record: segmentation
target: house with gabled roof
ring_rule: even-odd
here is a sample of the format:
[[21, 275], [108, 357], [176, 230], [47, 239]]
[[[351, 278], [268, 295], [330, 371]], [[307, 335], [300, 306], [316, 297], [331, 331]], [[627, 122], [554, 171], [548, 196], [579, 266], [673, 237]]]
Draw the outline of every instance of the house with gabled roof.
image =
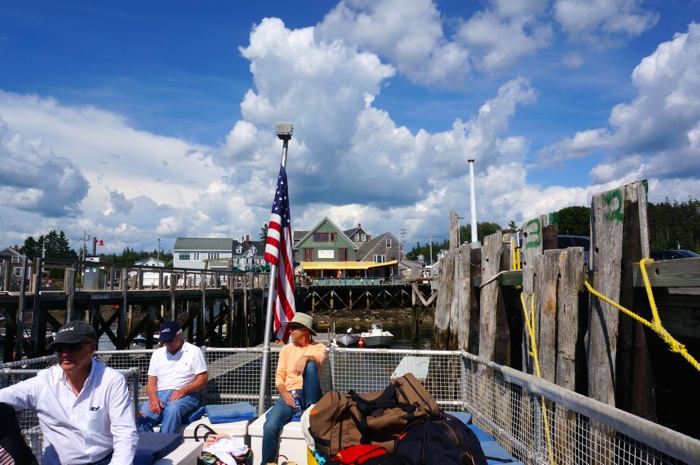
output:
[[232, 269], [249, 270], [254, 269], [261, 270], [270, 266], [264, 261], [265, 242], [261, 241], [251, 241], [249, 235], [241, 236], [233, 240]]
[[177, 238], [173, 249], [174, 267], [179, 268], [210, 269], [220, 269], [225, 270], [229, 269], [229, 264], [232, 257], [233, 243], [233, 238]]
[[[18, 289], [21, 282], [21, 278], [23, 270], [27, 257], [11, 247], [0, 250], [0, 290], [10, 291]], [[26, 279], [32, 276], [33, 270], [32, 262], [29, 260]]]
[[398, 263], [401, 251], [399, 241], [394, 237], [392, 233], [387, 232], [362, 244], [358, 251], [358, 260], [363, 261], [371, 260], [376, 263], [385, 263], [388, 261], [395, 261]]
[[246, 236], [239, 236], [235, 239], [231, 238], [177, 238], [173, 249], [174, 263], [174, 268], [188, 268], [218, 270], [241, 270], [260, 269], [268, 266], [264, 260], [264, 243], [260, 241], [251, 241], [247, 234]]
[[148, 257], [150, 258], [139, 260], [135, 262], [134, 261], [134, 265], [140, 266], [161, 267], [165, 267], [165, 262], [161, 260], [152, 257]]
[[297, 232], [294, 236], [295, 240], [294, 251], [296, 260], [307, 275], [317, 278], [324, 277], [350, 277], [365, 278], [370, 277], [389, 278], [394, 274], [398, 274], [398, 263], [400, 248], [398, 241], [389, 233], [383, 234], [374, 240], [360, 226], [343, 232], [333, 221], [326, 217], [309, 231]]
[[371, 240], [371, 235], [367, 234], [360, 223], [356, 228], [352, 228], [344, 231], [344, 232], [353, 242], [358, 243], [363, 243]]

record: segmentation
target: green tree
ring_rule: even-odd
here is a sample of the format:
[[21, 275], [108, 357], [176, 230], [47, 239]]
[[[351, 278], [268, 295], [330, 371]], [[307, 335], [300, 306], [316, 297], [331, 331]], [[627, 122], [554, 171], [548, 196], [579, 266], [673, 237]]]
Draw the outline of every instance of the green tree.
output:
[[260, 239], [261, 242], [265, 242], [267, 237], [268, 231], [268, 227], [269, 229], [268, 223], [264, 223], [262, 227], [261, 226]]
[[[431, 255], [431, 244], [429, 243], [422, 245], [418, 241], [412, 250], [406, 252], [407, 259], [412, 260], [417, 260], [421, 254], [426, 262], [430, 262], [431, 257], [433, 262], [436, 261], [439, 252], [443, 250], [449, 250], [449, 239], [446, 238], [440, 243], [432, 241], [432, 258]], [[483, 238], [489, 235], [502, 230], [501, 226], [497, 223], [485, 222], [481, 222], [477, 224], [477, 239], [483, 242]], [[461, 225], [459, 235], [461, 244], [462, 243], [471, 241], [471, 225]]]
[[70, 248], [69, 241], [64, 232], [57, 233], [54, 229], [45, 236], [41, 235], [37, 241], [31, 236], [26, 239], [23, 246], [20, 248], [20, 252], [32, 259], [39, 258], [43, 256], [47, 258], [72, 259], [77, 258], [77, 254], [74, 250]]
[[672, 204], [667, 198], [666, 201], [656, 204], [648, 203], [648, 211], [650, 243], [651, 250], [676, 249], [687, 249], [696, 251], [700, 250], [700, 201], [691, 198], [687, 202], [679, 203], [674, 200]]
[[[495, 233], [503, 229], [498, 223], [486, 222], [477, 222], [477, 240], [483, 243], [483, 239], [487, 236]], [[467, 225], [460, 226], [460, 237], [462, 243], [467, 242], [471, 242], [471, 224]]]
[[41, 257], [41, 249], [42, 251], [41, 243], [37, 241], [30, 235], [24, 242], [23, 246], [19, 250], [20, 253], [24, 255], [30, 259]]
[[590, 236], [590, 208], [582, 206], [572, 206], [559, 210], [558, 215], [558, 228], [559, 234], [577, 235], [584, 236]]
[[128, 247], [126, 247], [122, 252], [120, 259], [120, 263], [132, 263], [137, 261], [143, 258], [139, 253]]

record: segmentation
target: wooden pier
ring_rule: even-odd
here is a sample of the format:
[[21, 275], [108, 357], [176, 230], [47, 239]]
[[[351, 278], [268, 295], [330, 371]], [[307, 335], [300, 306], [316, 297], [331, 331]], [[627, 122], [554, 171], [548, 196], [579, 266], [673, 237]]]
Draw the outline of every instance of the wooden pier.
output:
[[[0, 291], [0, 315], [5, 317], [3, 361], [9, 361], [24, 356], [44, 356], [48, 338], [66, 321], [81, 319], [91, 322], [100, 336], [106, 335], [117, 349], [129, 348], [136, 337], [144, 336], [147, 349], [158, 343], [153, 338], [163, 320], [175, 319], [182, 324], [186, 339], [201, 346], [220, 347], [250, 347], [263, 341], [263, 335], [269, 273], [213, 270], [181, 269], [50, 259], [38, 260], [34, 268], [25, 263], [24, 269], [43, 270], [31, 274], [31, 278], [16, 292]], [[316, 284], [299, 277], [295, 285], [296, 310], [310, 313], [338, 309], [384, 309], [431, 305], [434, 301], [434, 292], [427, 283], [403, 282], [391, 283], [379, 280], [362, 280]], [[46, 287], [41, 278], [46, 272], [61, 276], [58, 287]]]

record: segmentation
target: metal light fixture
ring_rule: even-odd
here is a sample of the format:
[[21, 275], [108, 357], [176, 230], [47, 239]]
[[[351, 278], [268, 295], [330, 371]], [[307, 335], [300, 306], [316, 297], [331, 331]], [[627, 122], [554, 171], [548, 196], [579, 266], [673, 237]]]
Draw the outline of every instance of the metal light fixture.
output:
[[284, 140], [289, 140], [292, 138], [293, 126], [292, 122], [276, 122], [276, 133], [279, 139]]

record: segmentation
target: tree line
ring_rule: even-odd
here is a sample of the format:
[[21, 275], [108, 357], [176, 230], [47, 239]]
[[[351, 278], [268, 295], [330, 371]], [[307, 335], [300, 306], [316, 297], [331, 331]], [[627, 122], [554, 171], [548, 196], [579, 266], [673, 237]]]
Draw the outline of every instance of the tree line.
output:
[[[667, 199], [663, 202], [655, 204], [648, 202], [648, 213], [650, 250], [685, 249], [700, 253], [700, 201], [692, 198], [684, 202], [671, 201]], [[590, 208], [583, 206], [575, 206], [562, 209], [557, 212], [559, 234], [590, 236]], [[411, 260], [417, 260], [420, 256], [424, 257], [426, 263], [430, 261], [431, 243], [423, 244], [417, 242], [411, 251], [406, 253], [406, 257]], [[481, 243], [485, 237], [496, 232], [503, 230], [498, 223], [477, 223], [477, 238]], [[432, 257], [434, 262], [440, 251], [449, 249], [449, 242], [446, 238], [443, 242], [432, 242]], [[471, 225], [462, 226], [459, 233], [460, 243], [469, 242], [471, 238]], [[507, 229], [519, 231], [514, 221], [510, 221]]]
[[[21, 247], [14, 246], [13, 248], [32, 260], [42, 257], [75, 260], [84, 255], [90, 255], [89, 251], [83, 250], [82, 245], [78, 251], [71, 248], [69, 240], [63, 231], [58, 232], [52, 229], [48, 234], [40, 236], [36, 240], [32, 235], [26, 239]], [[132, 264], [137, 261], [152, 258], [158, 258], [168, 265], [172, 266], [173, 256], [172, 252], [160, 252], [156, 249], [149, 251], [138, 251], [127, 247], [119, 254], [114, 253], [106, 254], [99, 254], [101, 262], [112, 263]]]

